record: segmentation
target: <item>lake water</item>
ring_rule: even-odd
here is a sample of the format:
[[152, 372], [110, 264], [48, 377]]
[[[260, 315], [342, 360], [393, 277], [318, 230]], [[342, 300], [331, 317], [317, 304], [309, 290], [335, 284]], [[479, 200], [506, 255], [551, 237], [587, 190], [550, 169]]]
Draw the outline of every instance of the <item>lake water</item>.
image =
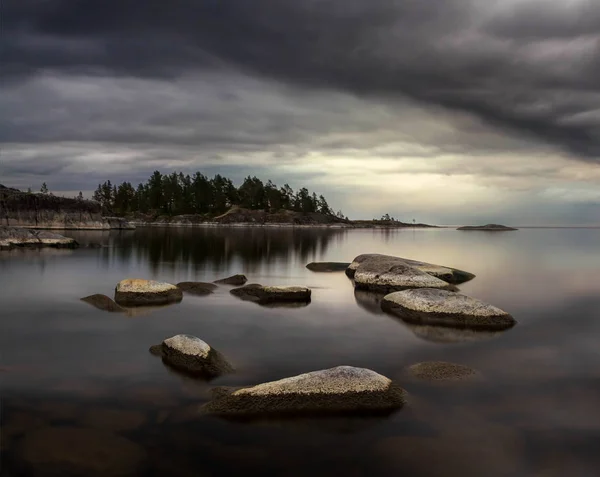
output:
[[[37, 444], [37, 452], [23, 452], [23, 437], [40, 428], [82, 427], [104, 429], [107, 442], [119, 435], [134, 443], [130, 452], [145, 456], [143, 470], [130, 475], [167, 476], [275, 475], [280, 476], [511, 476], [597, 476], [600, 468], [600, 237], [599, 229], [526, 229], [505, 233], [461, 232], [452, 229], [356, 230], [231, 228], [157, 229], [122, 232], [65, 232], [83, 244], [99, 242], [104, 248], [0, 252], [0, 371], [2, 406], [1, 476], [70, 475], [68, 467], [57, 474], [45, 462], [53, 453], [54, 438]], [[172, 420], [168, 416], [209, 399], [211, 387], [249, 385], [340, 365], [367, 367], [398, 381], [410, 393], [407, 406], [387, 418], [278, 420], [242, 423], [210, 418]], [[462, 292], [507, 310], [519, 323], [505, 333], [465, 333], [411, 326], [380, 311], [376, 296], [356, 293], [344, 273], [312, 273], [304, 267], [310, 261], [350, 261], [360, 253], [384, 253], [456, 267], [477, 274], [474, 280], [459, 286]], [[209, 281], [243, 272], [251, 283], [310, 286], [313, 302], [302, 308], [268, 308], [236, 299], [225, 285], [209, 296], [186, 296], [180, 304], [129, 315], [105, 313], [79, 300], [96, 292], [112, 296], [115, 284], [128, 276], [169, 281]], [[225, 354], [238, 371], [207, 383], [174, 373], [148, 352], [148, 347], [179, 332], [198, 336]], [[443, 385], [418, 382], [405, 373], [407, 365], [431, 360], [456, 362], [479, 370], [481, 380]], [[93, 458], [102, 461], [102, 451], [115, 455], [109, 444]], [[78, 453], [86, 442], [73, 443]], [[118, 461], [129, 461], [126, 449]]]

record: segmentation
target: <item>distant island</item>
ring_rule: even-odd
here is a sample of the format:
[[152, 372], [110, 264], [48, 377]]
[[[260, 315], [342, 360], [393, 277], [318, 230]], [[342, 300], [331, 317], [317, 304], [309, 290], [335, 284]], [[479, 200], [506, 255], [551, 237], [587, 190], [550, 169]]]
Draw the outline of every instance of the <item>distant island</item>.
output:
[[519, 229], [508, 227], [503, 225], [495, 224], [488, 224], [480, 226], [464, 226], [457, 228], [457, 230], [476, 231], [514, 231]]

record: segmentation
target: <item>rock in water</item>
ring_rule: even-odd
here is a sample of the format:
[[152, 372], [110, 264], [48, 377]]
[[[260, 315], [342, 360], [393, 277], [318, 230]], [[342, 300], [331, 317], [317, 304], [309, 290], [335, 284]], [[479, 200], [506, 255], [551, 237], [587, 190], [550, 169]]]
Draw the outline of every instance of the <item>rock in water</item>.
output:
[[354, 276], [355, 288], [380, 292], [387, 292], [417, 288], [455, 289], [455, 287], [442, 280], [403, 263], [392, 261], [385, 264], [379, 261], [376, 262], [368, 261], [362, 264], [356, 271]]
[[185, 292], [196, 295], [205, 295], [212, 294], [214, 290], [218, 288], [215, 284], [211, 283], [197, 282], [179, 282], [176, 286]]
[[457, 228], [457, 230], [466, 231], [470, 231], [468, 230], [475, 231], [515, 231], [519, 229], [515, 228], [509, 227], [503, 225], [497, 224], [488, 224], [480, 226], [464, 226]]
[[119, 305], [109, 297], [105, 295], [99, 294], [95, 294], [80, 299], [81, 300], [101, 310], [111, 312], [126, 312], [127, 310]]
[[409, 373], [418, 378], [429, 381], [457, 381], [470, 379], [477, 376], [477, 372], [469, 367], [453, 363], [432, 361], [434, 362], [425, 362], [414, 364], [408, 368]]
[[200, 412], [231, 418], [256, 418], [274, 416], [314, 415], [357, 414], [387, 414], [402, 407], [405, 402], [405, 391], [386, 377], [368, 369], [344, 366], [312, 372], [247, 388], [239, 389], [230, 393], [217, 393], [214, 400], [203, 406]]
[[62, 235], [46, 231], [41, 231], [16, 227], [0, 226], [0, 250], [5, 249], [9, 249], [17, 246], [67, 248], [77, 248], [78, 244], [74, 239], [66, 237]]
[[17, 451], [17, 457], [19, 461], [32, 475], [41, 476], [76, 476], [83, 475], [91, 477], [121, 477], [137, 475], [142, 471], [147, 455], [143, 448], [129, 440], [107, 431], [86, 428], [70, 427], [52, 427], [34, 431], [26, 435], [21, 441]]
[[247, 277], [245, 275], [241, 274], [237, 274], [230, 277], [214, 281], [214, 283], [219, 284], [223, 284], [236, 286], [240, 286], [244, 285], [247, 281]]
[[314, 272], [336, 272], [345, 271], [351, 264], [347, 262], [313, 262], [306, 265], [306, 268]]
[[210, 378], [235, 371], [233, 367], [226, 359], [223, 355], [199, 338], [191, 335], [180, 334], [164, 340], [160, 345], [155, 345], [150, 348], [151, 353], [162, 356], [163, 362], [172, 367], [191, 374]]
[[382, 302], [382, 308], [386, 311], [392, 312], [407, 322], [476, 329], [508, 329], [516, 324], [514, 318], [505, 311], [468, 296], [444, 290], [429, 289], [401, 290], [385, 296]]
[[356, 271], [364, 262], [376, 262], [383, 270], [393, 262], [407, 265], [447, 282], [451, 284], [460, 284], [475, 278], [474, 274], [457, 269], [428, 263], [404, 258], [377, 254], [364, 254], [356, 257], [346, 270], [346, 274], [350, 277], [354, 277]]
[[183, 295], [182, 290], [172, 284], [150, 280], [138, 279], [127, 279], [118, 283], [115, 290], [115, 300], [119, 305], [126, 306], [138, 306], [161, 305], [178, 302], [182, 301]]
[[311, 291], [308, 287], [294, 286], [263, 286], [259, 284], [251, 284], [240, 288], [231, 289], [230, 293], [244, 300], [253, 301], [262, 304], [269, 304], [287, 302], [296, 302], [305, 303], [310, 302], [311, 296]]

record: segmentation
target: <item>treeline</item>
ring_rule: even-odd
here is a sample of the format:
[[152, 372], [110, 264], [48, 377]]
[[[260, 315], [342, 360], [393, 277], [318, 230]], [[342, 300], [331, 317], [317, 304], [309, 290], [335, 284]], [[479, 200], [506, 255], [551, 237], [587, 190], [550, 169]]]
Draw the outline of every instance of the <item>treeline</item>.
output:
[[157, 213], [171, 216], [189, 214], [206, 214], [217, 215], [225, 212], [234, 206], [257, 210], [276, 211], [282, 209], [308, 213], [315, 212], [344, 218], [342, 211], [334, 213], [324, 197], [304, 188], [295, 191], [287, 184], [279, 188], [270, 179], [265, 185], [259, 178], [248, 176], [237, 189], [231, 180], [218, 174], [210, 179], [198, 171], [192, 176], [174, 172], [165, 176], [156, 170], [147, 181], [134, 187], [130, 182], [115, 185], [109, 180], [99, 185], [92, 198], [101, 204], [104, 214], [123, 215], [135, 213]]

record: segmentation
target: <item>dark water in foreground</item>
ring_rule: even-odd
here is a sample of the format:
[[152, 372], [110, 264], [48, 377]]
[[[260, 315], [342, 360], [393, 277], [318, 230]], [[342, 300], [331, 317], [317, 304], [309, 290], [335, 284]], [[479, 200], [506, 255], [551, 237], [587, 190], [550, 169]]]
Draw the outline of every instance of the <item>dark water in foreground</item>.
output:
[[[57, 438], [38, 443], [36, 452], [23, 452], [23, 438], [40, 428], [80, 427], [105, 430], [73, 444], [74, 454], [94, 448], [86, 476], [109, 456], [126, 470], [131, 460], [143, 460], [143, 470], [125, 475], [170, 476], [264, 475], [293, 476], [534, 476], [597, 476], [600, 470], [600, 407], [600, 229], [526, 229], [510, 233], [460, 232], [453, 230], [384, 231], [221, 229], [140, 229], [133, 232], [71, 232], [81, 243], [100, 242], [106, 247], [97, 249], [0, 252], [0, 390], [2, 399], [1, 476], [68, 475], [68, 466], [58, 474], [45, 474]], [[169, 412], [209, 399], [209, 389], [217, 385], [249, 385], [343, 364], [366, 367], [399, 381], [411, 396], [407, 406], [392, 416], [378, 419], [339, 419], [237, 423], [215, 419], [164, 421]], [[351, 261], [354, 256], [368, 252], [387, 253], [457, 267], [478, 274], [474, 281], [460, 286], [462, 291], [507, 310], [519, 321], [516, 327], [500, 334], [445, 334], [441, 341], [433, 329], [411, 327], [380, 312], [372, 295], [356, 295], [344, 273], [312, 273], [303, 267], [310, 261]], [[183, 303], [130, 316], [102, 312], [78, 300], [95, 292], [111, 295], [116, 283], [126, 277], [153, 278], [175, 283], [188, 280], [209, 281], [236, 273], [245, 273], [251, 282], [312, 287], [313, 302], [305, 308], [266, 308], [232, 297], [225, 286], [207, 297], [185, 296]], [[238, 373], [206, 383], [175, 374], [147, 351], [149, 346], [179, 332], [199, 336], [231, 359]], [[422, 384], [407, 377], [403, 368], [418, 361], [447, 360], [476, 368], [482, 374], [481, 381], [448, 385]]]

